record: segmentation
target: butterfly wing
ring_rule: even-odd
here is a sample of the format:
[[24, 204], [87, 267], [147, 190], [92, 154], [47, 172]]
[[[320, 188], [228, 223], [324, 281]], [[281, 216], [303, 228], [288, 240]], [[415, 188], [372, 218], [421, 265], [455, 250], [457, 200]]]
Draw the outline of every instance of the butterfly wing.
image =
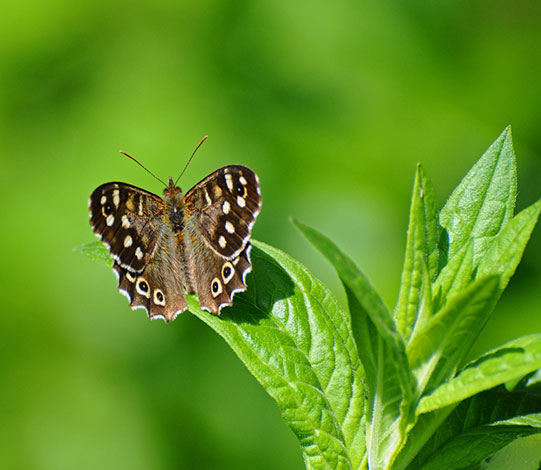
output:
[[250, 257], [251, 244], [248, 242], [240, 254], [236, 257], [230, 260], [225, 259], [219, 256], [211, 250], [200, 250], [197, 255], [190, 257], [190, 268], [197, 271], [193, 286], [198, 297], [201, 308], [219, 316], [221, 309], [225, 306], [229, 306], [233, 303], [232, 299], [235, 293], [247, 290], [246, 277], [252, 268]]
[[250, 237], [253, 225], [261, 209], [261, 198], [259, 181], [256, 173], [246, 167], [239, 165], [232, 165], [218, 169], [193, 187], [185, 196], [186, 227], [195, 231], [202, 236], [205, 243], [219, 256], [231, 260], [238, 257], [245, 248]]
[[180, 257], [165, 258], [162, 254], [167, 252], [159, 249], [157, 254], [141, 273], [135, 273], [123, 268], [115, 261], [113, 269], [118, 278], [118, 290], [127, 297], [132, 309], [143, 308], [151, 319], [161, 318], [168, 322], [188, 308], [184, 292], [183, 278], [181, 269], [179, 265]]
[[165, 209], [164, 201], [158, 196], [126, 183], [113, 182], [101, 185], [92, 193], [89, 200], [90, 222], [94, 232], [110, 251], [116, 262], [122, 267], [134, 272], [141, 272], [152, 257], [156, 249], [159, 232], [158, 227]]
[[151, 318], [163, 318], [168, 322], [187, 308], [185, 296], [185, 278], [181, 259], [177, 249], [174, 235], [164, 219], [165, 205], [160, 197], [131, 185], [116, 182], [105, 184], [97, 188], [89, 198], [90, 220], [94, 232], [108, 248], [115, 261], [113, 269], [118, 278], [118, 290], [129, 298], [131, 309], [144, 308]]
[[262, 201], [258, 177], [251, 169], [239, 165], [221, 167], [192, 188], [185, 196], [186, 234], [186, 245], [192, 282], [202, 308], [216, 314], [220, 313], [221, 308], [232, 304], [232, 298], [235, 293], [246, 290], [246, 276], [251, 269], [250, 252], [251, 247], [249, 240], [254, 223], [261, 209]]

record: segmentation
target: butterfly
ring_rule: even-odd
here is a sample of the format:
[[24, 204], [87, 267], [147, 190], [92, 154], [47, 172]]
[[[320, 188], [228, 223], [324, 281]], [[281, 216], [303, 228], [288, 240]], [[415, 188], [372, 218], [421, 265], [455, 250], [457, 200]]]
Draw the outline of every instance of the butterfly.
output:
[[118, 278], [118, 290], [129, 299], [131, 309], [144, 308], [151, 319], [161, 318], [168, 322], [187, 309], [186, 293], [196, 292], [201, 308], [219, 316], [222, 307], [232, 305], [233, 294], [247, 290], [246, 276], [252, 269], [250, 257], [250, 237], [254, 223], [261, 209], [262, 201], [258, 176], [249, 168], [239, 165], [230, 165], [218, 169], [199, 182], [185, 194], [169, 177], [169, 184], [164, 190], [163, 198], [130, 184], [119, 182], [105, 183], [94, 190], [89, 199], [90, 223], [94, 233], [109, 250], [114, 260], [113, 270]]

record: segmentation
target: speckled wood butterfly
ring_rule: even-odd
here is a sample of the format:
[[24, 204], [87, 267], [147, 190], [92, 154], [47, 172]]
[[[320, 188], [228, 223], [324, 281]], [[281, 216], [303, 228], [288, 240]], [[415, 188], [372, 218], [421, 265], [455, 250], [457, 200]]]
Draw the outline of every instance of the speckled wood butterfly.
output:
[[118, 290], [129, 299], [131, 309], [144, 308], [150, 318], [161, 318], [168, 322], [187, 309], [186, 293], [196, 292], [201, 308], [218, 315], [223, 307], [232, 305], [233, 294], [247, 289], [246, 276], [252, 267], [250, 259], [250, 240], [251, 231], [262, 204], [258, 175], [245, 166], [231, 165], [216, 170], [197, 184], [184, 195], [170, 177], [163, 198], [137, 187], [121, 182], [106, 183], [94, 190], [89, 199], [90, 221], [93, 231], [110, 251], [114, 259], [113, 269], [118, 278]]

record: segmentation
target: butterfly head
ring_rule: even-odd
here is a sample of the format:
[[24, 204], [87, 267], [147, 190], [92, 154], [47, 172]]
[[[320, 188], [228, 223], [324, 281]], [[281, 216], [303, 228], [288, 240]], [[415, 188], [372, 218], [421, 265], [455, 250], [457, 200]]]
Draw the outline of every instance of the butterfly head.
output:
[[171, 202], [180, 202], [184, 200], [184, 195], [180, 187], [177, 186], [171, 177], [169, 178], [168, 186], [164, 190], [164, 199], [166, 203]]

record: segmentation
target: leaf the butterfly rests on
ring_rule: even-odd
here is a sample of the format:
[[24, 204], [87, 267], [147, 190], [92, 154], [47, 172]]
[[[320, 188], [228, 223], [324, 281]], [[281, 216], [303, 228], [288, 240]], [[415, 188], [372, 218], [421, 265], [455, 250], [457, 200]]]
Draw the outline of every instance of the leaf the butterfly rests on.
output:
[[261, 209], [262, 202], [258, 177], [251, 169], [238, 165], [231, 165], [216, 170], [189, 190], [185, 196], [170, 178], [163, 198], [129, 184], [118, 182], [106, 183], [95, 189], [89, 199], [90, 221], [93, 231], [110, 251], [114, 259], [113, 269], [119, 280], [118, 289], [129, 299], [131, 308], [145, 308], [150, 318], [164, 318], [168, 323], [187, 308], [185, 293], [196, 292], [202, 309], [218, 315], [223, 307], [231, 305], [234, 293], [246, 290], [246, 275], [251, 269], [250, 252], [251, 246], [249, 241], [253, 225]]

